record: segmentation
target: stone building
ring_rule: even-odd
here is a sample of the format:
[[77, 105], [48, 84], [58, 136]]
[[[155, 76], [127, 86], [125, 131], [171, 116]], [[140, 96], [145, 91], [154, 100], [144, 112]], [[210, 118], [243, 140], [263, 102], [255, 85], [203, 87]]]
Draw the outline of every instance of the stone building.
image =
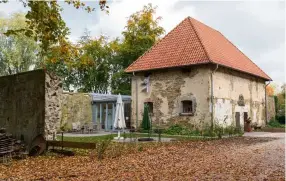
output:
[[133, 74], [132, 81], [132, 113], [131, 120], [133, 125], [138, 127], [141, 123], [144, 104], [148, 104], [151, 112], [153, 124], [162, 126], [166, 126], [175, 123], [189, 123], [194, 125], [211, 124], [233, 125], [238, 127], [244, 125], [244, 120], [249, 118], [260, 125], [265, 125], [266, 109], [266, 99], [265, 88], [266, 82], [272, 79], [265, 73], [225, 37], [218, 31], [192, 18], [189, 17], [184, 20], [163, 38], [128, 67], [125, 71]]

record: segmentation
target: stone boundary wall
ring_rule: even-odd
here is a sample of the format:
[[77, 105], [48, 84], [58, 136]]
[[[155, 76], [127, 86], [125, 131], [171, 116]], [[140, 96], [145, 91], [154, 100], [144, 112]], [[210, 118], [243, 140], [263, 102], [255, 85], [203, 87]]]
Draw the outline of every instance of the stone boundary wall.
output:
[[43, 70], [37, 70], [1, 77], [0, 78], [0, 128], [6, 128], [7, 132], [17, 139], [23, 139], [29, 150], [36, 137], [40, 136], [47, 139], [51, 139], [53, 134], [55, 134], [60, 121], [61, 113], [59, 98], [62, 92], [60, 79], [47, 73]]
[[5, 76], [0, 78], [0, 128], [6, 128], [7, 132], [17, 139], [23, 139], [28, 147], [36, 136], [44, 134], [45, 126], [45, 74], [43, 70], [36, 70], [38, 71], [27, 72], [14, 75]]
[[71, 130], [72, 128], [72, 123], [80, 122], [81, 126], [85, 123], [92, 123], [92, 106], [91, 102], [92, 100], [92, 96], [86, 93], [63, 93], [61, 99], [61, 108], [62, 112], [60, 124], [60, 127], [62, 127], [66, 130]]
[[46, 73], [45, 80], [45, 129], [45, 136], [46, 140], [52, 140], [54, 135], [56, 135], [57, 131], [60, 126], [60, 122], [62, 113], [61, 103], [61, 99], [63, 91], [62, 86], [62, 82], [60, 78], [52, 74], [48, 73]]

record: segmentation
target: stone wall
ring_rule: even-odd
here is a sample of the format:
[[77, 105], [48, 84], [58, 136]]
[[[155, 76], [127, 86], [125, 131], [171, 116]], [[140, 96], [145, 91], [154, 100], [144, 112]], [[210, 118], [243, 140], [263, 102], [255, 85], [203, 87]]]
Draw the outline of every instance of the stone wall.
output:
[[[154, 125], [168, 126], [170, 124], [178, 123], [183, 124], [187, 123], [192, 124], [198, 127], [206, 123], [211, 124], [211, 105], [211, 73], [216, 67], [213, 65], [199, 65], [186, 68], [166, 69], [162, 70], [152, 71], [149, 78], [150, 82], [150, 88], [148, 93], [143, 89], [146, 73], [135, 73], [132, 79], [132, 115], [131, 120], [134, 127], [136, 124], [136, 106], [137, 102], [136, 81], [138, 86], [138, 126], [140, 126], [142, 120], [143, 108], [144, 102], [153, 102], [153, 111], [152, 120]], [[238, 124], [244, 126], [244, 116], [246, 116], [259, 125], [265, 126], [265, 80], [237, 71], [225, 68], [219, 66], [213, 77], [213, 93], [214, 103], [213, 108], [214, 122], [218, 124], [229, 125], [236, 125], [236, 119]], [[195, 102], [195, 114], [186, 116], [182, 113], [182, 101], [186, 98]]]
[[61, 124], [64, 128], [69, 130], [72, 129], [72, 123], [79, 122], [82, 124], [87, 123], [91, 123], [92, 121], [92, 105], [91, 103], [92, 99], [91, 95], [84, 93], [64, 93], [62, 96], [62, 103], [61, 101], [62, 109]]
[[61, 79], [56, 76], [49, 73], [46, 73], [45, 80], [45, 136], [46, 140], [52, 140], [54, 135], [56, 135], [56, 133], [60, 125], [61, 115], [62, 111], [61, 106], [61, 98], [63, 90], [62, 87], [62, 83]]
[[60, 116], [60, 108], [59, 99], [61, 92], [61, 81], [56, 77], [46, 73], [44, 70], [37, 70], [8, 76], [0, 77], [0, 128], [3, 127], [7, 129], [7, 132], [12, 134], [15, 138], [24, 140], [29, 150], [35, 138], [39, 136], [47, 139], [51, 139], [53, 134], [56, 133], [56, 128], [59, 124]]
[[[138, 85], [138, 127], [141, 124], [143, 116], [144, 101], [152, 101], [154, 113], [152, 117], [153, 124], [154, 126], [159, 125], [163, 127], [176, 123], [185, 124], [201, 125], [201, 123], [208, 122], [210, 121], [210, 116], [208, 103], [209, 89], [209, 73], [210, 71], [207, 66], [194, 66], [186, 69], [178, 69], [154, 71], [150, 76], [150, 90], [148, 93], [142, 89], [142, 85], [144, 78], [144, 73], [137, 73], [132, 79], [132, 117], [131, 115], [132, 126], [136, 127], [136, 80]], [[196, 109], [194, 115], [190, 116], [185, 116], [181, 115], [182, 111], [182, 100], [186, 98], [194, 100], [195, 104], [194, 108]]]
[[230, 125], [231, 124], [236, 124], [236, 113], [239, 117], [240, 125], [244, 126], [244, 115], [250, 117], [253, 123], [255, 122], [263, 126], [265, 125], [265, 81], [259, 78], [235, 71], [221, 67], [214, 73], [214, 121], [220, 124]]
[[23, 139], [29, 146], [34, 138], [39, 135], [43, 135], [45, 130], [45, 73], [41, 69], [36, 71], [29, 72], [8, 76], [0, 77], [0, 127], [6, 128], [8, 133], [11, 133], [15, 138], [19, 139]]
[[275, 101], [273, 96], [267, 96], [267, 109], [268, 113], [267, 116], [268, 116], [267, 121], [268, 123], [271, 119], [275, 118], [276, 114], [275, 109]]

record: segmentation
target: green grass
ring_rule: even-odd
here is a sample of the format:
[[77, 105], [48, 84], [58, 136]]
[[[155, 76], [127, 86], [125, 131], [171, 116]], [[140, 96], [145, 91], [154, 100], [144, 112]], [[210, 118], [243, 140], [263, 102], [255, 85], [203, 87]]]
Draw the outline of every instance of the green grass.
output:
[[[96, 136], [78, 137], [66, 137], [64, 136], [63, 140], [65, 141], [82, 142], [95, 142], [105, 140], [109, 138], [110, 136], [112, 139], [118, 135], [116, 134], [108, 134], [110, 135]], [[174, 138], [177, 140], [197, 140], [208, 139], [210, 138], [205, 138], [201, 136], [189, 136], [173, 135], [169, 135], [163, 134], [162, 133], [161, 138]], [[132, 137], [134, 138], [144, 137], [148, 137], [148, 134], [146, 133], [132, 133]], [[125, 134], [125, 138], [129, 138], [131, 134], [127, 133]], [[155, 133], [151, 134], [151, 137], [158, 137], [158, 134], [153, 134]], [[61, 136], [57, 136], [57, 139], [60, 140], [62, 139]], [[121, 136], [124, 136], [124, 134], [121, 134]]]
[[[117, 135], [115, 134], [108, 134], [110, 135], [96, 136], [80, 137], [73, 137], [67, 136], [69, 137], [64, 136], [63, 140], [66, 141], [82, 142], [95, 142], [103, 140], [108, 139], [108, 137], [114, 137]], [[62, 136], [57, 136], [58, 141], [59, 140], [62, 140]]]

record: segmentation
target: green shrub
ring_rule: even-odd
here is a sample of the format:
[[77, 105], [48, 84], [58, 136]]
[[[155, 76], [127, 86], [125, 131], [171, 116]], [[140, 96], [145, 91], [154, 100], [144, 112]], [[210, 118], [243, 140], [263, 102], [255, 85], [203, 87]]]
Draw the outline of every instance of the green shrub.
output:
[[224, 134], [226, 134], [230, 136], [234, 135], [235, 133], [235, 131], [236, 127], [231, 125], [229, 126], [227, 126], [224, 130]]
[[183, 131], [185, 128], [182, 126], [178, 124], [176, 124], [171, 126], [163, 132], [166, 134], [175, 135], [180, 135]]
[[222, 126], [218, 125], [215, 125], [214, 130], [214, 131], [217, 136], [217, 137], [221, 139], [224, 134], [224, 130]]
[[284, 128], [285, 126], [285, 124], [280, 124], [280, 122], [276, 121], [272, 121], [274, 120], [270, 121], [267, 125], [268, 127], [277, 128]]
[[111, 134], [110, 136], [106, 137], [103, 139], [98, 141], [96, 147], [97, 157], [99, 160], [103, 159], [104, 155], [105, 152], [111, 143], [111, 142], [113, 138]]
[[285, 115], [276, 115], [276, 119], [278, 122], [278, 123], [286, 125], [285, 124]]

